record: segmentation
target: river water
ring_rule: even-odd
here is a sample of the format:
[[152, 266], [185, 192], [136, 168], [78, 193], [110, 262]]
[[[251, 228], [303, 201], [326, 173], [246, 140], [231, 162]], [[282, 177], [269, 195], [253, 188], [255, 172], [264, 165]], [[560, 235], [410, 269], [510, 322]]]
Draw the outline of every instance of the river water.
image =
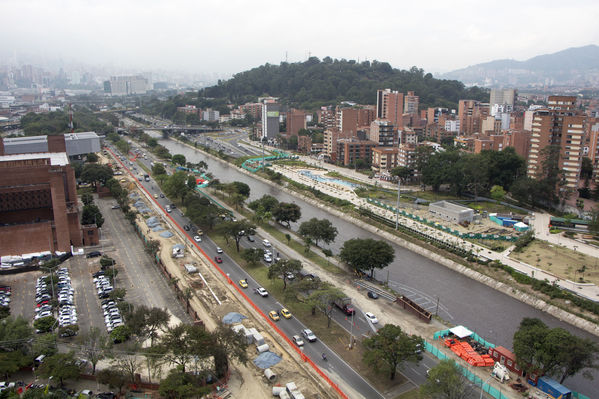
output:
[[[376, 277], [382, 280], [389, 280], [389, 285], [426, 307], [434, 313], [437, 309], [438, 297], [438, 315], [456, 325], [462, 324], [491, 342], [511, 348], [512, 337], [523, 317], [537, 317], [551, 327], [561, 327], [577, 335], [599, 341], [597, 337], [573, 326], [502, 293], [389, 241], [395, 250], [395, 261], [386, 268], [377, 272]], [[292, 223], [292, 229], [296, 230], [300, 223], [314, 217], [321, 219], [327, 218], [338, 228], [338, 237], [329, 247], [336, 255], [345, 241], [354, 238], [365, 238], [372, 237], [371, 233], [285, 192], [239, 172], [236, 167], [215, 160], [182, 144], [166, 139], [160, 139], [160, 144], [168, 148], [171, 154], [183, 154], [189, 162], [205, 161], [209, 166], [208, 170], [222, 182], [243, 181], [251, 187], [250, 201], [260, 198], [266, 193], [283, 202], [293, 202], [301, 207], [302, 218], [298, 223]], [[594, 372], [595, 381], [584, 379], [580, 374], [564, 381], [569, 388], [594, 398], [599, 398], [599, 373]]]

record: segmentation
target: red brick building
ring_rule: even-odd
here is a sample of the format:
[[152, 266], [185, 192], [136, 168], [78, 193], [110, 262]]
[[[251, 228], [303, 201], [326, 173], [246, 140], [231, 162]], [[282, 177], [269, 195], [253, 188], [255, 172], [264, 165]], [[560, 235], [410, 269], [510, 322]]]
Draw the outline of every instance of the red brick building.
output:
[[306, 129], [307, 126], [306, 121], [306, 113], [298, 110], [293, 109], [289, 112], [287, 112], [286, 119], [286, 131], [289, 136], [293, 135], [297, 136], [300, 129]]
[[83, 242], [79, 216], [75, 177], [73, 169], [69, 164], [64, 136], [48, 136], [48, 152], [4, 155], [4, 143], [0, 139], [0, 255], [18, 255], [49, 250], [66, 252], [71, 250], [71, 246], [81, 246]]

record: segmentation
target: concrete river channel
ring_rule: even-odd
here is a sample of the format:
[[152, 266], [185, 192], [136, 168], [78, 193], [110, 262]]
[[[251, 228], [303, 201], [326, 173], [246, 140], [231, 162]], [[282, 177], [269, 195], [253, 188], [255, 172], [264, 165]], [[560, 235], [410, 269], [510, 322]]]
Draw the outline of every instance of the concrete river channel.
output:
[[[397, 291], [407, 296], [434, 314], [439, 297], [438, 315], [455, 325], [462, 324], [491, 342], [511, 348], [513, 335], [523, 317], [537, 317], [551, 327], [561, 327], [577, 335], [599, 342], [599, 338], [573, 326], [474, 280], [451, 270], [440, 264], [391, 242], [395, 252], [395, 261], [385, 269], [377, 271], [377, 277], [382, 280], [389, 278], [389, 285]], [[329, 219], [338, 228], [338, 235], [334, 243], [328, 247], [337, 255], [343, 243], [352, 238], [365, 238], [372, 237], [371, 233], [354, 224], [339, 218], [317, 207], [257, 179], [253, 179], [238, 170], [236, 166], [226, 164], [177, 142], [167, 139], [160, 139], [159, 143], [167, 148], [171, 154], [183, 154], [188, 161], [195, 163], [202, 161], [208, 163], [208, 171], [222, 182], [242, 181], [251, 186], [250, 201], [260, 198], [265, 194], [271, 195], [283, 202], [293, 202], [301, 207], [302, 216], [300, 222], [291, 225], [295, 231], [300, 223], [314, 217]], [[583, 378], [581, 374], [566, 380], [565, 384], [571, 389], [593, 398], [599, 398], [599, 373], [593, 371], [594, 381]]]

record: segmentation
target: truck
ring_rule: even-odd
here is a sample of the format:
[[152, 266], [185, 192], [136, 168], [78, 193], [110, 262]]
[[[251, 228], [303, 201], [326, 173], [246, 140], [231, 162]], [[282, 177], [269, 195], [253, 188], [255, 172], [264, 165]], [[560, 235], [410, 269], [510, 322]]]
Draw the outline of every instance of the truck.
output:
[[343, 298], [337, 299], [333, 302], [335, 306], [341, 310], [345, 314], [350, 316], [355, 314], [355, 310], [351, 304], [351, 298], [346, 297], [348, 298]]

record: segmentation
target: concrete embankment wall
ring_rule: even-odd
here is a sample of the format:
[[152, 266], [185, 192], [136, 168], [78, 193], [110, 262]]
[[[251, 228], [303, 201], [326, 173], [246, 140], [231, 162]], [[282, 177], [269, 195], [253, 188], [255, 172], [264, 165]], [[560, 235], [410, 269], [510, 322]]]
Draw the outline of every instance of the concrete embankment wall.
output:
[[[390, 241], [428, 258], [464, 275], [512, 297], [535, 308], [545, 312], [563, 321], [599, 337], [599, 325], [575, 315], [533, 296], [467, 267], [432, 251], [387, 232], [348, 215], [319, 201], [287, 188], [276, 184], [258, 175], [253, 174], [239, 167], [237, 170], [253, 178], [280, 189], [293, 196], [300, 198], [304, 201], [325, 210], [335, 216], [357, 225], [373, 234]], [[198, 149], [188, 144], [176, 141], [199, 151], [216, 160], [229, 165], [231, 164], [219, 158]]]

